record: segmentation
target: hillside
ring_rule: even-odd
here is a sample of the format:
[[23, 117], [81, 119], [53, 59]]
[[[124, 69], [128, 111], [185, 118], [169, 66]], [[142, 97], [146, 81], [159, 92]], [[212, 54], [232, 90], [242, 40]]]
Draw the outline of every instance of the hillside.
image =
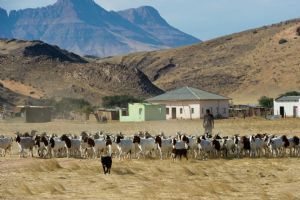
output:
[[165, 90], [169, 90], [175, 88], [185, 86], [190, 86], [222, 94], [233, 98], [235, 103], [257, 103], [257, 99], [263, 95], [274, 97], [286, 91], [300, 89], [300, 59], [299, 55], [300, 47], [300, 31], [296, 29], [300, 27], [300, 19], [296, 19], [289, 21], [280, 23], [222, 37], [198, 44], [190, 46], [159, 51], [137, 53], [100, 60], [98, 62], [118, 63], [130, 67], [136, 67], [143, 71], [155, 85]]
[[[68, 97], [77, 98], [84, 98], [95, 104], [100, 105], [102, 96], [117, 94], [131, 94], [135, 96], [141, 96], [145, 97], [153, 95], [160, 94], [162, 91], [151, 83], [146, 75], [136, 68], [129, 68], [123, 65], [100, 63], [90, 63], [76, 54], [71, 53], [54, 46], [38, 41], [6, 40], [0, 40], [0, 81], [3, 85], [2, 89], [0, 93], [2, 101], [7, 101], [13, 103], [23, 103], [27, 99], [31, 101], [40, 99]], [[7, 94], [9, 90], [11, 95]]]
[[[92, 55], [101, 57], [124, 54], [132, 52], [154, 50], [188, 45], [200, 42], [197, 38], [193, 37], [174, 28], [167, 23], [154, 8], [147, 6], [118, 12], [106, 10], [92, 0], [58, 0], [55, 4], [45, 7], [32, 9], [14, 10], [7, 14], [6, 11], [0, 8], [0, 37], [9, 39], [13, 38], [27, 40], [40, 40], [50, 44], [58, 45], [59, 47], [73, 52], [80, 55]], [[143, 19], [142, 23], [136, 24], [132, 17], [131, 13], [134, 13], [134, 19], [138, 18]], [[168, 37], [164, 37], [164, 33], [170, 33]]]

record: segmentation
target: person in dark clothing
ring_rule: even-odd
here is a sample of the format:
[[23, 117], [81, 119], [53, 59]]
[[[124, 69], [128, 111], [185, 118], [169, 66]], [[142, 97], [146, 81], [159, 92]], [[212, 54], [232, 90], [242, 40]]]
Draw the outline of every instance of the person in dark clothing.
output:
[[207, 108], [206, 113], [204, 116], [203, 123], [203, 127], [205, 130], [205, 134], [207, 134], [207, 136], [212, 136], [212, 130], [214, 127], [214, 116], [211, 114], [209, 108], [208, 110]]

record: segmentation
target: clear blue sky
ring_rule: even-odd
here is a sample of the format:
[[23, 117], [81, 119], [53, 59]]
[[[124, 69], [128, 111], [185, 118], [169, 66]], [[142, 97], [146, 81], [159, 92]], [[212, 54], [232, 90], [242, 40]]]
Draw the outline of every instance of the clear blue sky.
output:
[[[279, 22], [285, 20], [300, 17], [300, 0], [94, 0], [101, 6], [108, 10], [119, 10], [146, 5], [150, 5], [156, 8], [160, 13], [170, 24], [183, 31], [193, 35], [203, 40], [211, 39], [220, 36], [241, 31], [248, 29]], [[54, 3], [57, 0], [0, 0], [0, 7], [10, 10], [16, 9], [40, 7]]]

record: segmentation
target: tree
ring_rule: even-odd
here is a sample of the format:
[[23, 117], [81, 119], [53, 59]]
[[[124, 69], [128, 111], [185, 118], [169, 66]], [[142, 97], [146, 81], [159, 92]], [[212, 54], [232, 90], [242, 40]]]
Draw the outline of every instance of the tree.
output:
[[273, 108], [273, 98], [268, 97], [266, 96], [262, 96], [258, 101], [260, 106], [267, 108]]
[[86, 113], [84, 114], [90, 113], [94, 110], [93, 109], [90, 103], [87, 101], [83, 99], [66, 98], [62, 98], [60, 101], [56, 101], [53, 106], [55, 107], [55, 111], [58, 113], [68, 113], [72, 111], [73, 111], [81, 113]]
[[144, 100], [140, 98], [136, 98], [132, 96], [124, 95], [119, 95], [121, 96], [115, 95], [117, 96], [106, 96], [102, 98], [102, 106], [106, 108], [112, 108], [117, 107], [126, 108], [128, 105], [128, 103], [139, 103], [144, 101]]
[[294, 91], [290, 91], [288, 92], [287, 92], [279, 96], [300, 96], [300, 92]]

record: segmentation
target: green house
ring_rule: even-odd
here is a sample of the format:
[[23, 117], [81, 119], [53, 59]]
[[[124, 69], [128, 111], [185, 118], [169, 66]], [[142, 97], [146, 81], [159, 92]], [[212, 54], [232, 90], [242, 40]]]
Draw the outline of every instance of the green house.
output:
[[120, 114], [120, 121], [123, 122], [132, 122], [151, 121], [162, 120], [166, 120], [166, 109], [165, 105], [158, 104], [142, 103], [135, 103], [131, 104], [128, 104], [128, 110], [123, 111], [119, 112]]

